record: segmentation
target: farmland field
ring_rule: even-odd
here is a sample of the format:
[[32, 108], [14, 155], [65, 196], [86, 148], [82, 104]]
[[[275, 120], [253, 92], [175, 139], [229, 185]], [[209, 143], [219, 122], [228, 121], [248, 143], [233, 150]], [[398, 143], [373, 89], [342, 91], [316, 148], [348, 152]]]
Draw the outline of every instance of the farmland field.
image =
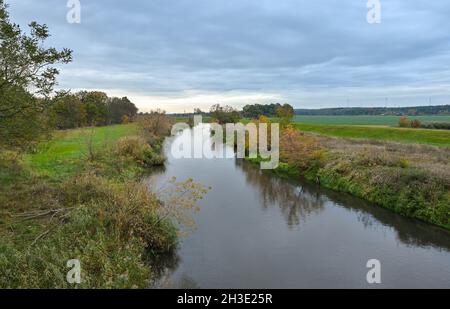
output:
[[[400, 116], [306, 116], [296, 115], [294, 121], [304, 124], [312, 124], [335, 125], [369, 125], [392, 126], [397, 126], [399, 121]], [[409, 116], [408, 119], [416, 119], [422, 122], [450, 122], [450, 115], [445, 115], [443, 116]]]
[[405, 143], [412, 143], [425, 144], [443, 147], [450, 147], [450, 130], [436, 130], [422, 129], [400, 128], [374, 126], [342, 125], [328, 125], [312, 124], [296, 123], [295, 126], [301, 131], [318, 133], [324, 135], [337, 137], [361, 139], [365, 139], [400, 142]]

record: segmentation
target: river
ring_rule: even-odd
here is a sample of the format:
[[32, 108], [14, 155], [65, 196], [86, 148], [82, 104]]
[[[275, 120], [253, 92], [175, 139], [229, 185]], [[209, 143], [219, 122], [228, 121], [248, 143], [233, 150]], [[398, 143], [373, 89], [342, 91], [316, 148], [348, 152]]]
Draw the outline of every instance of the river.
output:
[[[304, 181], [289, 181], [263, 171], [258, 167], [237, 159], [174, 159], [169, 150], [174, 138], [185, 139], [190, 137], [191, 132], [187, 131], [179, 136], [167, 139], [165, 145], [168, 161], [165, 169], [155, 173], [148, 179], [151, 186], [161, 185], [174, 175], [180, 181], [192, 177], [195, 181], [211, 187], [211, 191], [199, 203], [201, 210], [193, 216], [197, 227], [181, 240], [177, 252], [167, 258], [161, 266], [161, 276], [152, 286], [160, 288], [450, 288], [450, 232], [397, 214], [349, 195], [328, 190]], [[366, 277], [368, 272], [367, 261], [377, 259], [381, 264], [381, 284], [368, 284]]]

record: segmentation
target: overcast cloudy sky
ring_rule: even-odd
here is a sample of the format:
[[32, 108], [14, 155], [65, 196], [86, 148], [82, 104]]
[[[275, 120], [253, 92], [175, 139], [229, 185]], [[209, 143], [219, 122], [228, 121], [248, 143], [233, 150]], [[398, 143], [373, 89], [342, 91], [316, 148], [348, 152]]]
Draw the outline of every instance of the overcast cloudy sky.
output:
[[450, 103], [450, 2], [438, 0], [381, 0], [382, 8], [381, 24], [368, 24], [366, 20], [368, 9], [366, 0], [131, 0], [81, 0], [81, 24], [69, 24], [66, 20], [68, 0], [5, 0], [10, 5], [11, 19], [24, 26], [32, 20], [47, 24], [52, 34], [49, 44], [58, 47], [68, 47], [74, 50], [74, 62], [63, 68], [59, 79], [61, 88], [76, 90], [83, 89], [105, 90], [109, 95], [128, 96], [143, 110], [162, 108], [170, 112], [190, 111], [195, 107], [206, 109], [215, 102], [240, 107], [249, 103], [287, 102], [299, 108], [358, 106], [406, 106]]

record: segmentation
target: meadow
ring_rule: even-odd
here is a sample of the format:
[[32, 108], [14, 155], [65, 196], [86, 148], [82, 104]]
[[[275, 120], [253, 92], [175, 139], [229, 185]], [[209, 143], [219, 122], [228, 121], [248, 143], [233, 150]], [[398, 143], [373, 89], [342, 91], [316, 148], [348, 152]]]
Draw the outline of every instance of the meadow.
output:
[[119, 125], [91, 128], [83, 128], [71, 130], [59, 131], [55, 131], [52, 139], [47, 142], [40, 144], [34, 152], [29, 154], [25, 155], [24, 160], [31, 169], [36, 173], [52, 177], [59, 177], [71, 174], [77, 169], [81, 160], [88, 156], [89, 148], [96, 152], [107, 147], [111, 144], [123, 137], [137, 134], [137, 128], [136, 124], [129, 124], [125, 125]]
[[[389, 126], [398, 126], [399, 122], [400, 116], [307, 116], [295, 115], [294, 122], [306, 124], [317, 124], [340, 125], [366, 125]], [[450, 122], [450, 115], [445, 115], [441, 116], [411, 116], [407, 118], [416, 119], [423, 123], [430, 122]]]

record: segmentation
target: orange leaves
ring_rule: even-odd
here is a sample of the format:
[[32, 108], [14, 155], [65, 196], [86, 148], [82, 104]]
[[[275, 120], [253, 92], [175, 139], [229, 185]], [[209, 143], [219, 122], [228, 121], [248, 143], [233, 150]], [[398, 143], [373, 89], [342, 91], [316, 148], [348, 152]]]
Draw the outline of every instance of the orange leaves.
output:
[[282, 131], [280, 139], [280, 157], [281, 161], [285, 162], [292, 165], [302, 168], [308, 167], [309, 161], [316, 157], [317, 152], [321, 150], [321, 146], [318, 139], [314, 137], [305, 135], [298, 130], [292, 127], [288, 127]]

